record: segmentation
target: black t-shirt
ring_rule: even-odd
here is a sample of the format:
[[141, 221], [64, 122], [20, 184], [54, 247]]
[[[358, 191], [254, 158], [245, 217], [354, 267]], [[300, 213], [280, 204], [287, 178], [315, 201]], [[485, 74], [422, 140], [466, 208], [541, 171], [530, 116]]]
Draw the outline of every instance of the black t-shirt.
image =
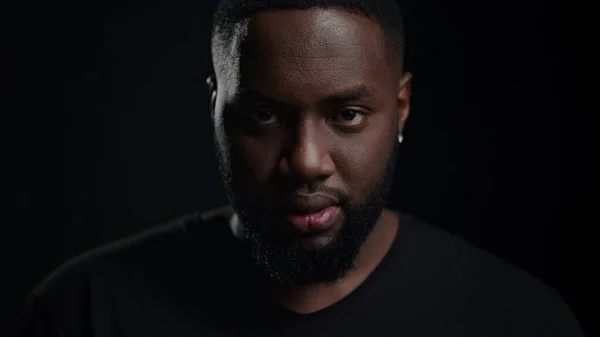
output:
[[46, 336], [51, 337], [155, 337], [276, 336], [280, 337], [307, 336], [345, 337], [360, 336], [459, 336], [463, 337], [522, 336], [583, 336], [578, 323], [557, 292], [526, 273], [442, 230], [421, 222], [406, 214], [400, 214], [399, 233], [389, 253], [363, 284], [339, 302], [315, 313], [301, 314], [280, 307], [264, 298], [252, 280], [252, 264], [241, 241], [233, 236], [228, 221], [232, 209], [224, 208], [209, 213], [188, 215], [134, 236], [92, 251], [69, 262], [53, 273], [32, 292], [27, 308], [20, 337]]

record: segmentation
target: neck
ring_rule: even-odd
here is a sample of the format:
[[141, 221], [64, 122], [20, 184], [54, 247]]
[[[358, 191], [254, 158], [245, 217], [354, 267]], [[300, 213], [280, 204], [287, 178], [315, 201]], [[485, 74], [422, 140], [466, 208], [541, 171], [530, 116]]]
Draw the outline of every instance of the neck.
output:
[[282, 286], [267, 282], [267, 292], [270, 298], [282, 306], [298, 313], [309, 313], [318, 311], [336, 303], [348, 295], [361, 285], [375, 269], [387, 254], [391, 247], [398, 231], [398, 214], [385, 208], [367, 239], [361, 248], [356, 258], [355, 267], [343, 278], [332, 284], [325, 284]]

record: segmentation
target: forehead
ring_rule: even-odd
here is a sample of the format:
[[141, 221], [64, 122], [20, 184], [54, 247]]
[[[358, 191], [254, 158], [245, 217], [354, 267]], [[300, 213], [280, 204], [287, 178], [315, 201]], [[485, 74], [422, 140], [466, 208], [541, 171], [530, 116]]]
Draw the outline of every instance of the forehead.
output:
[[317, 9], [306, 10], [280, 10], [257, 13], [249, 20], [247, 34], [241, 49], [239, 86], [256, 89], [288, 100], [305, 101], [352, 86], [367, 85], [381, 91], [386, 86], [393, 85], [393, 75], [387, 57], [384, 36], [379, 24], [374, 20], [338, 9]]

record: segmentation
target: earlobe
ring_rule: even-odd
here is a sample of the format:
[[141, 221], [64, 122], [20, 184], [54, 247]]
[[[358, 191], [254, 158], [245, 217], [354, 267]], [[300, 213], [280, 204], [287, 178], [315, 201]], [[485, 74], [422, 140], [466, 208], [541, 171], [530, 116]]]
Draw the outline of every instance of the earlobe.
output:
[[214, 76], [211, 75], [206, 78], [206, 82], [209, 92], [209, 93], [215, 90], [216, 85], [215, 82]]
[[207, 85], [209, 90], [209, 101], [210, 105], [209, 108], [211, 117], [214, 121], [215, 115], [215, 110], [217, 94], [216, 82], [213, 76], [209, 76], [206, 80]]
[[406, 71], [402, 76], [399, 82], [398, 89], [398, 134], [401, 135], [402, 134], [406, 119], [407, 119], [410, 111], [410, 104], [411, 86], [412, 74]]

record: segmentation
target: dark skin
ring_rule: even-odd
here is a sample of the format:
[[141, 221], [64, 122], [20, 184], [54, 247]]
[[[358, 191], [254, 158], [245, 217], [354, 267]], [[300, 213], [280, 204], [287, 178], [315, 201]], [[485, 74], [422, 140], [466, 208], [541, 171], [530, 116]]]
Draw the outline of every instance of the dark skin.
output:
[[[281, 186], [323, 185], [343, 192], [353, 202], [360, 203], [382, 178], [397, 135], [401, 133], [409, 113], [410, 74], [397, 71], [402, 65], [390, 64], [381, 28], [376, 21], [337, 9], [312, 9], [263, 12], [252, 16], [234, 81], [217, 73], [219, 88], [211, 85], [213, 117], [226, 123], [216, 123], [216, 132], [229, 144], [232, 166], [239, 174], [239, 191], [256, 202], [256, 207], [267, 212], [276, 212], [264, 205], [275, 205], [285, 191]], [[385, 208], [357, 256], [355, 266], [345, 277], [332, 284], [284, 286], [269, 285], [270, 296], [282, 306], [299, 313], [311, 313], [329, 306], [345, 297], [360, 285], [376, 267], [390, 248], [399, 226], [397, 213]], [[331, 230], [313, 235], [298, 235], [283, 226], [279, 229], [282, 239], [307, 247], [320, 247], [329, 244], [344, 222], [340, 221]]]

